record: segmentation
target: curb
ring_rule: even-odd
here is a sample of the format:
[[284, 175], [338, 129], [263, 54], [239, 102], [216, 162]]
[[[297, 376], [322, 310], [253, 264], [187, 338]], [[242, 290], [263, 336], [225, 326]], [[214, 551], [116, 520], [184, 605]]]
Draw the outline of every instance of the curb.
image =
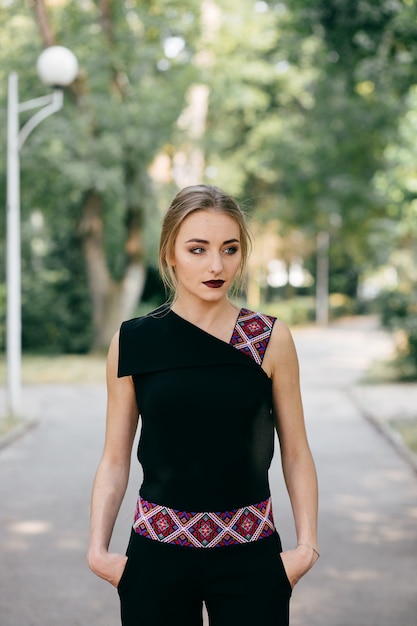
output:
[[355, 395], [352, 389], [348, 390], [348, 395], [363, 417], [376, 428], [377, 431], [384, 436], [384, 437], [400, 455], [405, 460], [410, 464], [412, 468], [417, 474], [417, 454], [416, 454], [406, 446], [400, 433], [391, 428], [388, 423], [382, 420], [378, 419], [362, 405]]
[[38, 425], [38, 420], [34, 419], [27, 419], [20, 422], [8, 432], [1, 436], [0, 437], [0, 450], [8, 446], [25, 435], [28, 432]]

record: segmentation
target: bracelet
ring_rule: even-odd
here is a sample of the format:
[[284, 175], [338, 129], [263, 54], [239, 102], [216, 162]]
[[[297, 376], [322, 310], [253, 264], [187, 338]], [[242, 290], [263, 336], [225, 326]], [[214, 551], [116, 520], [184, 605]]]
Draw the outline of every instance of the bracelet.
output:
[[304, 546], [308, 547], [313, 550], [313, 552], [317, 555], [318, 559], [320, 557], [320, 553], [311, 545], [306, 543], [303, 543], [301, 542], [297, 544], [297, 548], [299, 546]]

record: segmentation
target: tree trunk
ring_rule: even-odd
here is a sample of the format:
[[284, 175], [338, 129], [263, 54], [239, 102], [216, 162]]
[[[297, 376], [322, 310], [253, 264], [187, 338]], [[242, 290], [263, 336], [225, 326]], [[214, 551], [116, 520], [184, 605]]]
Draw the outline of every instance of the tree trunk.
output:
[[126, 246], [129, 259], [122, 281], [116, 281], [111, 277], [108, 267], [105, 253], [103, 237], [102, 202], [100, 195], [91, 191], [87, 196], [84, 204], [83, 215], [80, 226], [80, 232], [83, 237], [83, 245], [86, 262], [89, 287], [92, 302], [94, 334], [93, 350], [100, 351], [107, 348], [112, 336], [118, 329], [123, 320], [131, 317], [143, 291], [145, 280], [145, 269], [141, 254], [140, 235], [139, 229], [131, 228]]
[[[139, 207], [128, 207], [129, 224], [125, 248], [128, 260], [123, 279], [117, 282], [113, 279], [108, 268], [103, 237], [103, 209], [101, 196], [95, 192], [91, 191], [86, 194], [83, 209], [83, 215], [79, 229], [82, 236], [89, 288], [92, 303], [94, 335], [93, 350], [102, 350], [107, 348], [113, 334], [119, 328], [121, 321], [132, 316], [143, 291], [145, 280], [145, 272], [141, 236], [141, 223], [137, 216], [142, 216]], [[34, 0], [34, 10], [39, 31], [44, 47], [56, 44], [56, 37], [50, 22], [45, 0]], [[113, 45], [113, 37], [112, 4], [109, 0], [100, 0], [99, 6], [102, 29], [106, 36], [110, 49]], [[81, 99], [87, 88], [87, 77], [83, 76], [69, 87], [80, 107]], [[124, 95], [116, 68], [112, 67], [112, 87], [117, 89], [122, 100]], [[130, 172], [126, 171], [129, 179]], [[132, 182], [127, 180], [127, 184]]]
[[56, 44], [55, 34], [52, 30], [48, 15], [46, 9], [45, 5], [44, 0], [34, 0], [34, 8], [37, 22], [39, 30], [44, 46], [48, 47], [52, 46]]

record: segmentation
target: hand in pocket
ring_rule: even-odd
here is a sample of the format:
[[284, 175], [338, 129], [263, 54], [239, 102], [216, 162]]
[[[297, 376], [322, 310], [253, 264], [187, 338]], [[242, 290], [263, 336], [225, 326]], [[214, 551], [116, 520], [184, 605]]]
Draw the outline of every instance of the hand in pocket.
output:
[[295, 549], [282, 552], [281, 557], [288, 579], [293, 589], [299, 581], [310, 569], [314, 564], [317, 559], [317, 555], [307, 546], [300, 545]]
[[98, 576], [111, 583], [116, 589], [121, 579], [127, 563], [127, 556], [116, 553], [107, 553], [99, 559], [95, 559], [93, 564], [90, 560], [89, 562], [90, 568]]

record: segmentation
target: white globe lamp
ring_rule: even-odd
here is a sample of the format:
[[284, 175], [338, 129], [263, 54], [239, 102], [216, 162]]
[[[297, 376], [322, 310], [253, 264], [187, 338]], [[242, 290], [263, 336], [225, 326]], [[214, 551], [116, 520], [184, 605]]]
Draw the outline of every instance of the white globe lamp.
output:
[[74, 80], [78, 73], [78, 62], [76, 57], [72, 51], [65, 47], [61, 46], [52, 46], [45, 49], [38, 58], [37, 63], [37, 72], [42, 82], [47, 85], [55, 87], [62, 87], [70, 85]]

